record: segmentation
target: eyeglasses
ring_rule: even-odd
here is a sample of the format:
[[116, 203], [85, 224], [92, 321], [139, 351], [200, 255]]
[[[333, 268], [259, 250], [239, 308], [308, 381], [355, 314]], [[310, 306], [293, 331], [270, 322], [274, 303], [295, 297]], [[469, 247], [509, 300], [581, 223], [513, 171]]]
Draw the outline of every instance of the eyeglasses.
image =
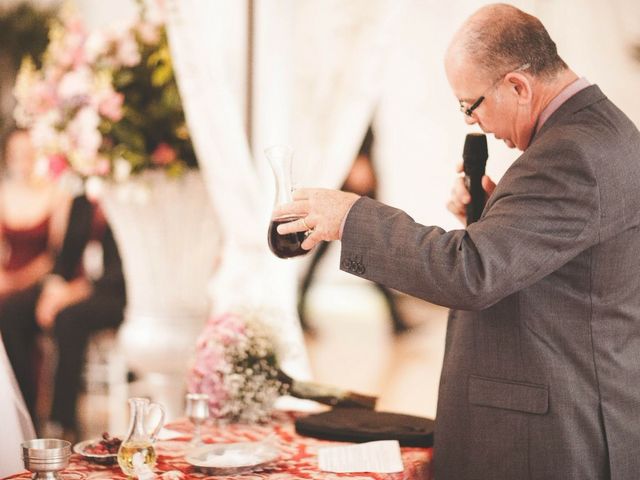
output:
[[501, 76], [488, 87], [479, 98], [468, 107], [466, 107], [466, 102], [459, 100], [459, 105], [460, 111], [466, 115], [466, 116], [471, 117], [473, 113], [482, 103], [485, 99], [486, 94], [494, 88], [508, 73], [515, 72], [524, 71], [530, 67], [530, 63], [525, 63], [519, 67], [506, 73]]

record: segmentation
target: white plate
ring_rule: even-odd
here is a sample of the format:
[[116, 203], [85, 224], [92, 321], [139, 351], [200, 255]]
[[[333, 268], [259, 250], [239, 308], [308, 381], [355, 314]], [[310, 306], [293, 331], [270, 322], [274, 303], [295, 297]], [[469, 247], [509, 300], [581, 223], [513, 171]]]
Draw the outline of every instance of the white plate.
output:
[[268, 441], [250, 442], [237, 443], [204, 445], [196, 448], [187, 454], [186, 461], [197, 469], [205, 473], [213, 475], [227, 475], [240, 473], [258, 469], [263, 467], [279, 458], [280, 454], [278, 446], [274, 442]]
[[117, 453], [109, 454], [97, 454], [86, 451], [86, 448], [91, 445], [99, 443], [101, 439], [99, 438], [97, 439], [92, 439], [83, 441], [75, 444], [73, 448], [74, 453], [76, 453], [93, 462], [106, 465], [113, 464], [117, 461]]

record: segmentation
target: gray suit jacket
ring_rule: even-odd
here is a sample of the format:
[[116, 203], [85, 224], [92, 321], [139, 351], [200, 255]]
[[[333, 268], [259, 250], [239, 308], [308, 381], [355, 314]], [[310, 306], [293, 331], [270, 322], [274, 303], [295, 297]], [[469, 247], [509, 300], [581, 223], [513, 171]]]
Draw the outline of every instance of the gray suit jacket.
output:
[[569, 99], [548, 120], [527, 149], [506, 172], [489, 201], [481, 219], [464, 230], [450, 231], [419, 225], [403, 212], [363, 197], [354, 204], [346, 220], [342, 242], [341, 269], [435, 303], [457, 309], [450, 314], [439, 394], [435, 440], [435, 475], [437, 480], [492, 479], [588, 480], [597, 479], [640, 479], [640, 172], [640, 134], [630, 120], [604, 96], [597, 86], [591, 86]]

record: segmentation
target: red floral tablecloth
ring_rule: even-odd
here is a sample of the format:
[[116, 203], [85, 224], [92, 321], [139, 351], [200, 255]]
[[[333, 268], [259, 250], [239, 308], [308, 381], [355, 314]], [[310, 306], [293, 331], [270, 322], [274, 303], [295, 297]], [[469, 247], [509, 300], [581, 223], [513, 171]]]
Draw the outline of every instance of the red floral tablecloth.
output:
[[[366, 473], [338, 474], [318, 471], [317, 452], [319, 447], [340, 444], [296, 435], [293, 421], [296, 415], [289, 413], [281, 413], [276, 415], [272, 423], [265, 425], [228, 425], [223, 427], [207, 426], [203, 427], [203, 438], [206, 443], [227, 443], [253, 441], [258, 441], [273, 433], [277, 436], [281, 451], [280, 460], [272, 463], [258, 471], [230, 476], [211, 476], [198, 472], [184, 460], [184, 453], [191, 436], [192, 426], [187, 420], [180, 420], [165, 426], [169, 429], [184, 433], [184, 437], [156, 442], [158, 461], [155, 470], [159, 477], [166, 472], [176, 471], [182, 473], [181, 478], [220, 480], [240, 479], [245, 480], [267, 479], [272, 480], [331, 480], [347, 478], [354, 480], [397, 480], [414, 479], [427, 480], [431, 479], [431, 465], [432, 449], [422, 448], [402, 448], [404, 472], [394, 474], [376, 474]], [[73, 454], [68, 468], [62, 472], [64, 480], [114, 479], [121, 480], [128, 479], [117, 466], [102, 466], [91, 463], [77, 454]], [[32, 478], [27, 471], [7, 478], [15, 480]]]

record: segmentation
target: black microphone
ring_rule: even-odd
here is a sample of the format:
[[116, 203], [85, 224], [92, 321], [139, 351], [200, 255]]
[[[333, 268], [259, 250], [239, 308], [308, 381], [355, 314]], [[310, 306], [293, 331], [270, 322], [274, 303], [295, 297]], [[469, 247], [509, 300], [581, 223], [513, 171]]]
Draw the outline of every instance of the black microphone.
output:
[[488, 157], [488, 153], [486, 135], [479, 133], [471, 133], [466, 136], [463, 153], [463, 167], [465, 175], [464, 179], [466, 187], [470, 194], [471, 198], [470, 202], [466, 207], [467, 226], [479, 219], [482, 213], [486, 200], [486, 194], [482, 186], [481, 180], [485, 173], [486, 162]]

